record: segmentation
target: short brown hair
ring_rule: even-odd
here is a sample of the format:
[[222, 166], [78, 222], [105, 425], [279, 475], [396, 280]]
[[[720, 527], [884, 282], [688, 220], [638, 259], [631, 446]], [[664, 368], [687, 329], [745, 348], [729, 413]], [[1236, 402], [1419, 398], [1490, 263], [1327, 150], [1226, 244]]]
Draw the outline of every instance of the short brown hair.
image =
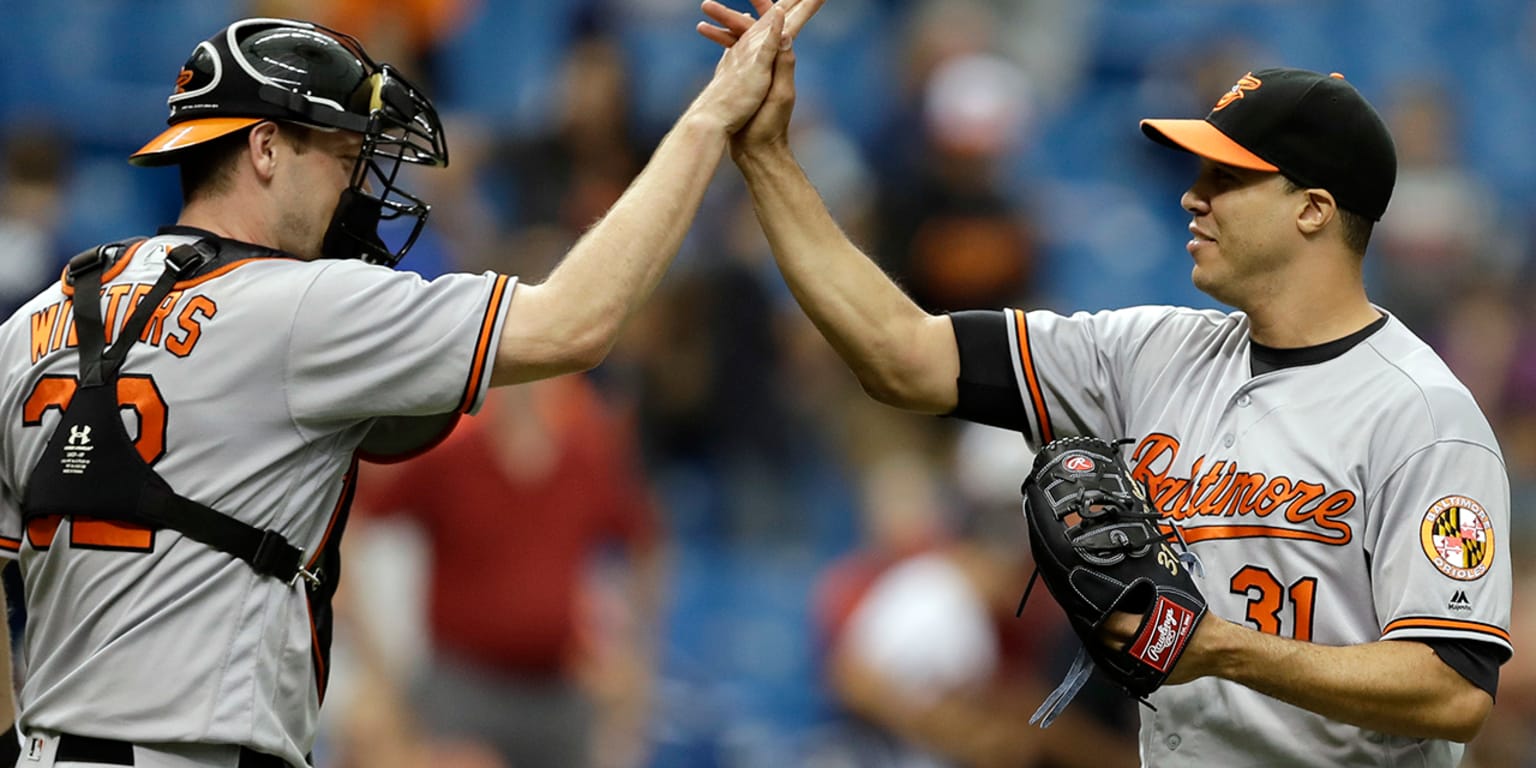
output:
[[247, 144], [250, 127], [185, 150], [179, 165], [183, 204], [189, 203], [198, 198], [226, 191], [231, 180], [236, 160]]
[[[246, 148], [250, 131], [256, 126], [252, 126], [185, 150], [185, 156], [179, 163], [183, 205], [199, 197], [226, 191], [231, 180], [237, 158]], [[309, 127], [291, 123], [279, 123], [279, 135], [298, 155], [309, 151]]]
[[[1367, 249], [1374, 225], [1374, 221], [1362, 215], [1338, 206], [1339, 217], [1343, 232], [1343, 236], [1346, 246], [1358, 255], [1363, 256]], [[1287, 176], [1283, 176], [1287, 193], [1291, 193], [1303, 190], [1304, 186]]]

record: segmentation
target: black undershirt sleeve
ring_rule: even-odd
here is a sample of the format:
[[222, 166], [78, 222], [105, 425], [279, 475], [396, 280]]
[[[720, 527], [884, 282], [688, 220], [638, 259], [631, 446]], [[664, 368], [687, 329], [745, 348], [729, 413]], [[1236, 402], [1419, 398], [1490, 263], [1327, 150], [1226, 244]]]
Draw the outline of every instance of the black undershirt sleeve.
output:
[[1495, 698], [1499, 675], [1499, 666], [1510, 658], [1508, 652], [1494, 644], [1472, 640], [1462, 640], [1441, 638], [1421, 639], [1414, 640], [1426, 644], [1448, 665], [1477, 687], [1485, 691]]
[[950, 313], [959, 352], [960, 370], [957, 380], [958, 399], [956, 408], [948, 415], [970, 421], [1027, 433], [1029, 427], [1024, 402], [1018, 389], [1008, 337], [1006, 315], [1001, 311], [976, 311]]

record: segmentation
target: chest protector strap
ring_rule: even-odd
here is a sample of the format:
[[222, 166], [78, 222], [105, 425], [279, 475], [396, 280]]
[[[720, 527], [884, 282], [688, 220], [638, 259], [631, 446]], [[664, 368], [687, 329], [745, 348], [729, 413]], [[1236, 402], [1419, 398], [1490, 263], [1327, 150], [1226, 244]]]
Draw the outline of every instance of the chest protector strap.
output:
[[73, 313], [79, 352], [80, 376], [75, 392], [63, 405], [60, 420], [32, 473], [22, 505], [25, 521], [57, 515], [128, 523], [156, 529], [168, 528], [247, 563], [258, 573], [294, 584], [303, 577], [313, 587], [319, 584], [318, 577], [304, 569], [304, 553], [275, 531], [258, 528], [176, 493], [139, 452], [123, 424], [123, 404], [119, 398], [120, 370], [128, 351], [179, 278], [189, 276], [219, 255], [217, 246], [201, 241], [173, 249], [166, 257], [166, 270], [137, 304], [112, 345], [107, 348], [100, 306], [102, 274], [122, 252], [122, 244], [103, 245], [72, 259], [67, 272], [74, 285]]

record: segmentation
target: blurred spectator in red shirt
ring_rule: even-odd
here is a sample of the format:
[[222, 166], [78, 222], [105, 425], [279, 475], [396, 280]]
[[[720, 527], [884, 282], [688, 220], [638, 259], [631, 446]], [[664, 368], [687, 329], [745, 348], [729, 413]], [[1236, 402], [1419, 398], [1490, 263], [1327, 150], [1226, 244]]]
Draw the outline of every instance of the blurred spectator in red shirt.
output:
[[[633, 429], [608, 409], [585, 377], [569, 376], [494, 391], [477, 417], [462, 422], [448, 440], [424, 455], [393, 467], [364, 466], [356, 508], [361, 518], [402, 515], [420, 529], [427, 552], [426, 616], [429, 657], [411, 680], [406, 697], [417, 727], [431, 742], [480, 743], [517, 768], [637, 765], [643, 760], [647, 703], [653, 672], [657, 605], [661, 590], [661, 540], [651, 493], [638, 476]], [[400, 694], [386, 690], [369, 693], [374, 702]], [[353, 738], [347, 748], [369, 748]], [[359, 766], [375, 763], [356, 755]]]

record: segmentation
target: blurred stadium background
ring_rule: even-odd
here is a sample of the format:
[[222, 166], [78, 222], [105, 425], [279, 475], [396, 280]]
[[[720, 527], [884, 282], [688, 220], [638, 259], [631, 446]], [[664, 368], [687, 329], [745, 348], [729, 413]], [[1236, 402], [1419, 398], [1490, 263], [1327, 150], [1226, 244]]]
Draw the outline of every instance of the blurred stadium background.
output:
[[[1519, 0], [831, 0], [798, 41], [800, 94], [795, 135], [799, 155], [843, 225], [930, 310], [1034, 305], [1069, 310], [1153, 303], [1211, 304], [1189, 285], [1179, 196], [1193, 171], [1188, 159], [1142, 139], [1135, 121], [1146, 116], [1198, 116], [1244, 72], [1278, 64], [1344, 73], [1386, 116], [1399, 144], [1399, 187], [1367, 260], [1372, 296], [1438, 347], [1495, 422], [1514, 483], [1516, 553], [1528, 552], [1536, 530], [1536, 311], [1530, 301], [1536, 206], [1536, 3]], [[1060, 643], [1037, 639], [1026, 654], [1000, 638], [1019, 634], [992, 604], [1017, 598], [1024, 541], [1015, 498], [1027, 457], [1018, 438], [873, 406], [795, 307], [767, 255], [743, 191], [727, 161], [673, 270], [609, 361], [587, 377], [612, 430], [582, 432], [584, 440], [615, 443], [641, 467], [665, 556], [656, 621], [633, 674], [600, 666], [580, 684], [630, 708], [601, 751], [604, 766], [981, 765], [931, 744], [921, 762], [888, 744], [913, 740], [887, 727], [873, 746], [847, 734], [858, 703], [828, 675], [827, 650], [844, 634], [892, 638], [916, 624], [909, 640], [869, 643], [869, 667], [891, 673], [890, 690], [918, 702], [1013, 675], [1050, 688], [1063, 669]], [[416, 180], [435, 207], [427, 236], [402, 266], [424, 273], [493, 269], [537, 280], [616, 196], [709, 74], [718, 51], [692, 31], [700, 15], [694, 0], [253, 0], [0, 0], [0, 301], [10, 310], [52, 278], [70, 253], [173, 221], [179, 202], [174, 171], [131, 169], [123, 159], [163, 125], [165, 97], [193, 44], [240, 15], [285, 15], [320, 21], [360, 36], [376, 58], [397, 63], [432, 94], [447, 117], [453, 167]], [[417, 764], [498, 766], [495, 756], [369, 706], [402, 698], [430, 640], [422, 618], [428, 550], [414, 528], [371, 515], [356, 524], [348, 626], [343, 631], [318, 765], [380, 765], [410, 753]], [[1516, 640], [1524, 650], [1506, 669], [1494, 718], [1471, 752], [1469, 766], [1536, 766], [1536, 666], [1531, 660], [1533, 569], [1517, 561]], [[964, 548], [990, 564], [969, 609], [921, 611], [920, 597], [963, 605], [967, 590], [936, 578], [880, 611], [861, 608], [878, 577], [915, 554]], [[629, 571], [603, 566], [582, 577], [576, 631], [585, 649], [635, 635], [638, 612], [623, 594]], [[364, 758], [362, 744], [410, 733], [414, 752]], [[515, 610], [475, 583], [457, 585], [486, 612]], [[1005, 766], [1070, 765], [1025, 748]], [[1107, 728], [1124, 728], [1124, 708], [1105, 706]], [[506, 498], [507, 516], [538, 514]], [[380, 333], [388, 333], [390, 308], [379, 307]]]

